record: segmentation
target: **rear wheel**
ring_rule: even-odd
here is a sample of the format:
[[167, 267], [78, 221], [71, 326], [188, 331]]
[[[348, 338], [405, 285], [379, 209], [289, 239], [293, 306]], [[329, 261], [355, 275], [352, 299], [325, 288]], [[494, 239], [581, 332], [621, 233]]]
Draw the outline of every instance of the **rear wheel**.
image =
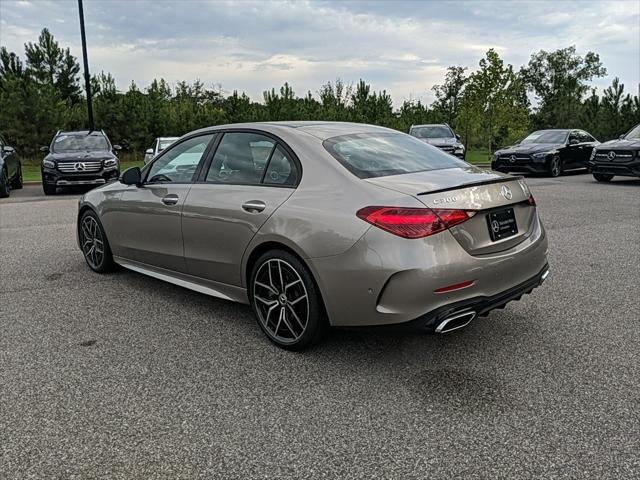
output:
[[92, 270], [99, 273], [107, 273], [115, 270], [117, 266], [113, 260], [112, 254], [103, 228], [96, 214], [92, 211], [88, 210], [81, 217], [78, 227], [78, 233], [81, 248], [87, 263]]
[[45, 195], [55, 195], [56, 193], [56, 186], [43, 182], [43, 190]]
[[327, 327], [324, 309], [318, 289], [308, 269], [298, 258], [288, 252], [280, 250], [273, 250], [262, 255], [254, 265], [249, 283], [249, 298], [259, 326], [270, 340], [278, 346], [291, 350], [302, 350], [320, 341]]
[[5, 198], [9, 196], [10, 192], [10, 184], [7, 172], [4, 168], [0, 170], [0, 198]]
[[562, 171], [562, 163], [560, 158], [558, 155], [554, 155], [551, 159], [549, 165], [549, 173], [551, 177], [557, 177], [561, 175]]
[[608, 182], [612, 180], [614, 176], [615, 175], [608, 174], [594, 173], [593, 175], [594, 179], [598, 181], [599, 182]]
[[12, 183], [11, 188], [16, 190], [24, 188], [23, 187], [23, 178], [21, 164], [18, 165], [18, 170], [14, 179]]

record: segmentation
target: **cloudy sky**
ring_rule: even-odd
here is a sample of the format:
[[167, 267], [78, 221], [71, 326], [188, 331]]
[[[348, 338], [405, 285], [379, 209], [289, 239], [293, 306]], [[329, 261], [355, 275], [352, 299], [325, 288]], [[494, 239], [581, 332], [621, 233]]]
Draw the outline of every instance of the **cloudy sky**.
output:
[[[590, 50], [599, 53], [609, 75], [595, 83], [602, 89], [617, 75], [629, 91], [637, 92], [640, 79], [640, 0], [610, 2], [602, 1], [406, 1], [294, 1], [284, 2], [160, 0], [84, 0], [90, 65], [93, 72], [104, 70], [114, 74], [119, 87], [124, 89], [133, 80], [143, 88], [155, 77], [163, 77], [170, 82], [200, 79], [208, 85], [221, 84], [223, 91], [244, 90], [255, 100], [261, 100], [263, 91], [290, 81], [296, 93], [315, 92], [322, 83], [339, 78], [349, 82], [364, 78], [376, 89], [387, 89], [397, 104], [406, 99], [432, 100], [431, 86], [442, 81], [447, 65], [461, 65], [473, 68], [487, 49], [494, 47], [506, 61], [518, 67], [527, 62], [532, 52], [542, 49], [551, 50], [575, 44], [581, 55]], [[80, 58], [81, 54], [76, 0], [0, 0], [0, 43], [23, 56], [24, 42], [35, 41], [42, 27], [48, 27], [58, 40]]]

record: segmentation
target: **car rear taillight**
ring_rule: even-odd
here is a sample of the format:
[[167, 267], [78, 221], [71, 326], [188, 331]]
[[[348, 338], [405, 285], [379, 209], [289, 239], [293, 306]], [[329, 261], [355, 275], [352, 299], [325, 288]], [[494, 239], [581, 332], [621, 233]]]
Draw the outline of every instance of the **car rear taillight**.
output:
[[530, 194], [527, 200], [528, 204], [532, 206], [536, 206], [536, 202], [532, 194]]
[[463, 222], [474, 216], [476, 212], [467, 210], [418, 208], [375, 206], [361, 208], [356, 215], [363, 220], [377, 227], [404, 238], [412, 239], [426, 237], [438, 233]]

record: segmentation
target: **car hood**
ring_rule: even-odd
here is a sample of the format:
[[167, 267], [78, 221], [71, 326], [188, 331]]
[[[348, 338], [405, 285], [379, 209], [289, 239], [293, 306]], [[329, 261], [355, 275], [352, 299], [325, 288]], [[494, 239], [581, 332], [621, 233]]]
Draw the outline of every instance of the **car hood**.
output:
[[565, 144], [555, 143], [536, 143], [534, 144], [526, 144], [516, 145], [502, 149], [496, 151], [495, 153], [499, 155], [517, 154], [519, 153], [524, 154], [528, 154], [540, 152], [544, 152], [556, 149], [563, 148]]
[[640, 149], [640, 140], [635, 140], [617, 139], [602, 143], [602, 144], [598, 145], [597, 149], [621, 149], [619, 150], [628, 149]]
[[411, 195], [416, 195], [434, 191], [445, 190], [462, 186], [480, 183], [496, 181], [506, 178], [514, 178], [505, 174], [482, 169], [470, 165], [467, 167], [460, 167], [426, 171], [397, 175], [370, 178], [366, 180], [367, 182], [403, 193]]
[[429, 144], [436, 146], [441, 146], [456, 145], [458, 142], [456, 138], [450, 137], [444, 137], [442, 138], [423, 138], [419, 139]]
[[109, 151], [92, 151], [90, 152], [80, 152], [58, 153], [51, 153], [46, 156], [46, 160], [53, 160], [57, 162], [68, 162], [95, 161], [115, 158], [115, 155]]

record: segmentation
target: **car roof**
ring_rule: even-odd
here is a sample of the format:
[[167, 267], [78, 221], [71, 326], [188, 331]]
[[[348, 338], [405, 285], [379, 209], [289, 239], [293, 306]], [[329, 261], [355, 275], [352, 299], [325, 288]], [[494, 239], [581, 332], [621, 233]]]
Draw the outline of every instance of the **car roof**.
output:
[[322, 140], [337, 136], [364, 133], [392, 133], [401, 134], [401, 132], [384, 127], [362, 123], [348, 122], [314, 121], [283, 121], [279, 122], [255, 122], [221, 125], [206, 128], [196, 131], [201, 133], [208, 132], [212, 132], [225, 129], [256, 129], [275, 134], [290, 134], [296, 132], [303, 132]]
[[103, 131], [97, 130], [90, 131], [86, 130], [81, 130], [79, 131], [59, 131], [56, 135], [56, 136], [61, 135], [68, 135], [66, 136], [75, 135], [101, 135], [101, 136], [105, 135]]
[[437, 126], [450, 128], [450, 126], [446, 124], [440, 123], [434, 123], [432, 124], [420, 124], [412, 125], [411, 128], [422, 127], [424, 127]]

